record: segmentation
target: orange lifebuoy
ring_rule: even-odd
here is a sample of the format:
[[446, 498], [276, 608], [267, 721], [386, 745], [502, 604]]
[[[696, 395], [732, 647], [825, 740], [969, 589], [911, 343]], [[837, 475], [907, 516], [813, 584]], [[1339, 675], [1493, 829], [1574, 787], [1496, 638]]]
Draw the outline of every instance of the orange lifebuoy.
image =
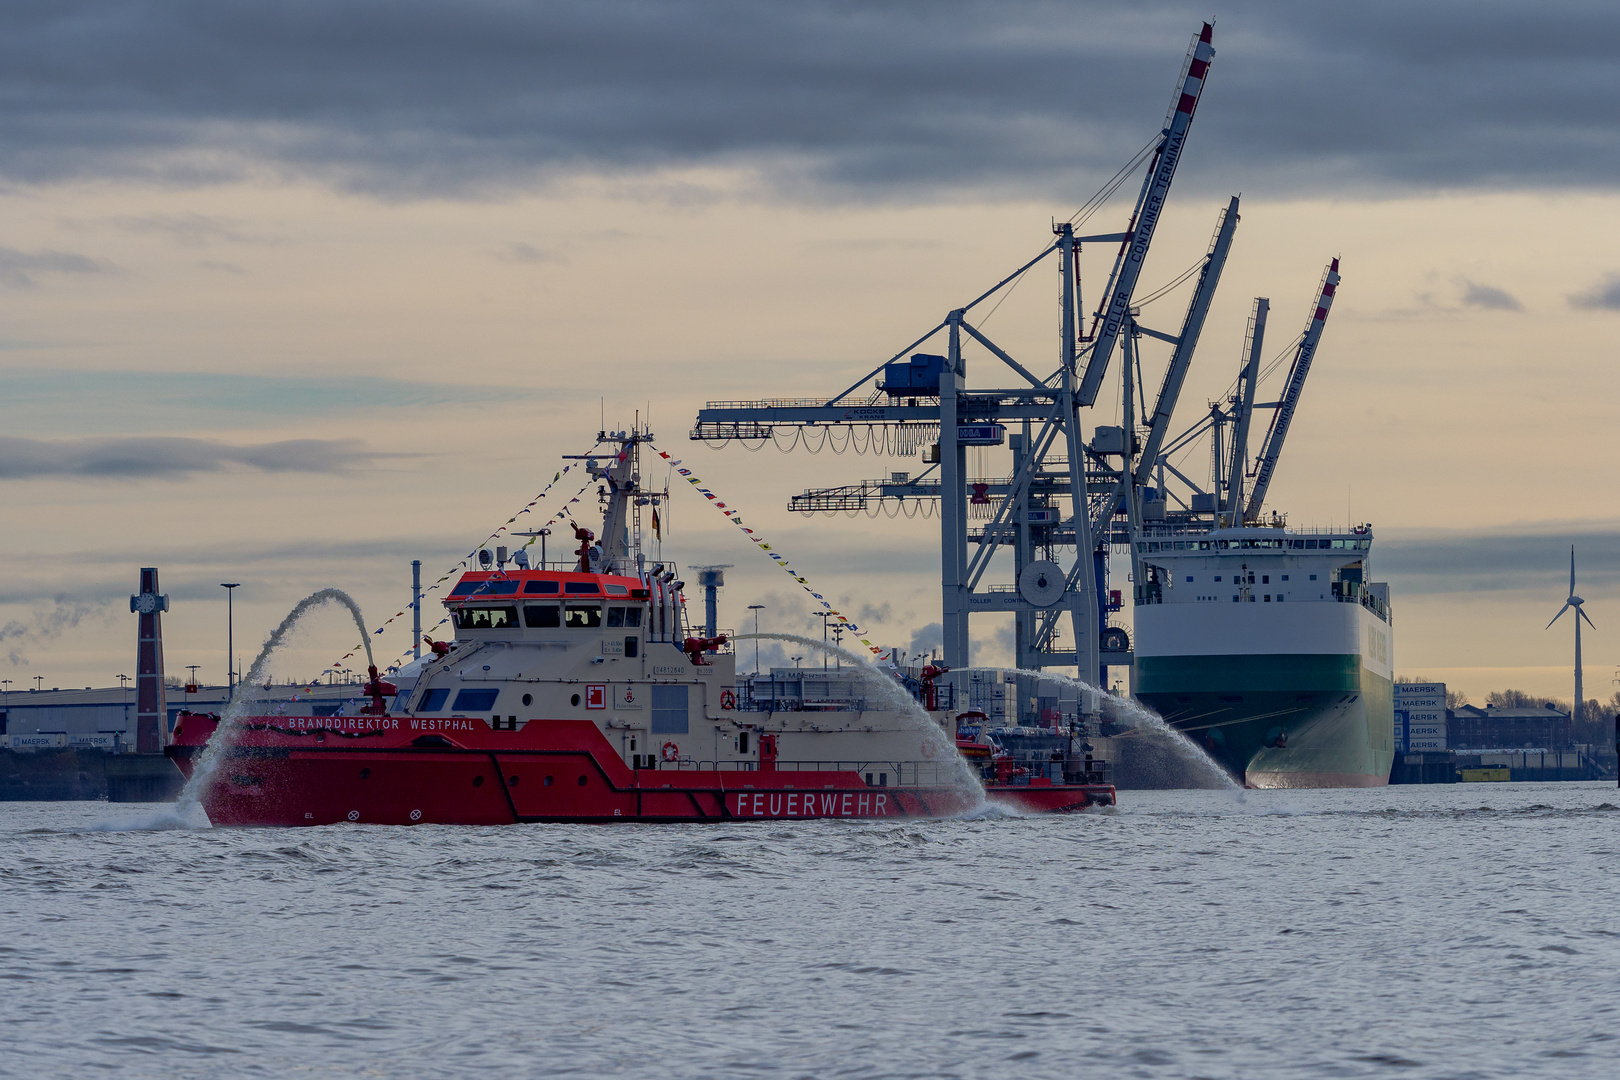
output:
[[679, 757], [679, 748], [673, 741], [664, 743], [661, 749], [662, 757], [664, 761], [673, 763], [677, 761]]
[[720, 706], [722, 710], [730, 711], [735, 709], [736, 705], [736, 696], [733, 690], [727, 689], [721, 691], [720, 700]]

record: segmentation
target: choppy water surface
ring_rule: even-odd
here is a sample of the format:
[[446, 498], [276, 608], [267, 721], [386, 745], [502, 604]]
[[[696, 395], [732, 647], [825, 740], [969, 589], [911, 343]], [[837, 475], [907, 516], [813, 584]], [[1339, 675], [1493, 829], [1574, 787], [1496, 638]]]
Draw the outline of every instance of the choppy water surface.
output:
[[5, 978], [0, 1073], [19, 1076], [447, 1076], [814, 1077], [1331, 1076], [1472, 1077], [1613, 1075], [1620, 976], [1620, 796], [1604, 784], [1521, 784], [1292, 793], [1130, 792], [1116, 812], [1067, 817], [903, 823], [779, 822], [729, 826], [334, 827], [308, 830], [96, 831], [149, 812], [104, 804], [0, 804], [0, 974]]

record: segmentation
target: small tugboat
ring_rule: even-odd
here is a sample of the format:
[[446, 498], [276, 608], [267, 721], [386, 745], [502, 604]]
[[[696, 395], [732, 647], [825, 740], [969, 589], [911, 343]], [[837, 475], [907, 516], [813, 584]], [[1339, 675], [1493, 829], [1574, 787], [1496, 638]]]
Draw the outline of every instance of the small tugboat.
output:
[[[600, 536], [576, 524], [577, 558], [566, 565], [489, 558], [490, 568], [466, 572], [446, 599], [457, 634], [385, 681], [372, 666], [364, 704], [354, 716], [245, 716], [236, 725], [201, 802], [214, 825], [288, 826], [338, 823], [494, 825], [526, 822], [696, 821], [821, 818], [898, 818], [958, 814], [987, 799], [1026, 812], [1072, 811], [1116, 801], [1100, 762], [1056, 760], [1043, 775], [1009, 767], [993, 745], [958, 736], [957, 711], [939, 706], [933, 683], [944, 669], [925, 669], [927, 688], [919, 704], [894, 675], [874, 665], [862, 677], [873, 681], [876, 707], [837, 711], [787, 710], [753, 700], [748, 681], [739, 682], [727, 635], [692, 636], [685, 625], [683, 585], [671, 564], [649, 563], [642, 549], [642, 510], [664, 496], [644, 490], [639, 454], [649, 432], [603, 433], [609, 449], [587, 456], [587, 467], [603, 484], [604, 512]], [[168, 752], [188, 778], [220, 722], [217, 716], [181, 713]]]

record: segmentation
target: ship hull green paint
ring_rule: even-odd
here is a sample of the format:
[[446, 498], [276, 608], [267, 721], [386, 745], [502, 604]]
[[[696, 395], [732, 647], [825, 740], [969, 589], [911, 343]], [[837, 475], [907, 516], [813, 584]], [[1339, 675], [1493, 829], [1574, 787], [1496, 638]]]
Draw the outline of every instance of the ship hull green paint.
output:
[[1367, 668], [1357, 654], [1231, 654], [1137, 657], [1135, 695], [1204, 748], [1246, 786], [1261, 788], [1374, 786], [1387, 784], [1393, 759], [1393, 687], [1389, 677]]

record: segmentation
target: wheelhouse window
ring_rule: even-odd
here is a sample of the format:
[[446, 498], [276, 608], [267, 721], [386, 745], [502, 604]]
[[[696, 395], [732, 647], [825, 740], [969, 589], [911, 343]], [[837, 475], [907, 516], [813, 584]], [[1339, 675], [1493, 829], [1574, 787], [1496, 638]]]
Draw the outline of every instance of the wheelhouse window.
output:
[[515, 628], [518, 624], [517, 610], [515, 606], [504, 607], [464, 607], [454, 610], [455, 627], [460, 630], [474, 630]]
[[499, 693], [498, 689], [480, 689], [460, 689], [452, 706], [452, 711], [460, 711], [483, 712], [491, 709]]
[[561, 607], [556, 604], [531, 604], [524, 607], [524, 621], [526, 626], [530, 628], [558, 628], [561, 624]]
[[572, 629], [589, 629], [601, 627], [603, 618], [602, 607], [597, 604], [567, 604], [565, 611], [565, 627]]
[[585, 581], [570, 581], [565, 583], [565, 592], [569, 594], [600, 594], [601, 590], [597, 583]]
[[559, 583], [554, 580], [527, 580], [524, 585], [524, 594], [556, 594], [559, 590]]
[[641, 623], [641, 609], [637, 607], [622, 607], [614, 606], [608, 608], [606, 626], [611, 627], [639, 627]]

